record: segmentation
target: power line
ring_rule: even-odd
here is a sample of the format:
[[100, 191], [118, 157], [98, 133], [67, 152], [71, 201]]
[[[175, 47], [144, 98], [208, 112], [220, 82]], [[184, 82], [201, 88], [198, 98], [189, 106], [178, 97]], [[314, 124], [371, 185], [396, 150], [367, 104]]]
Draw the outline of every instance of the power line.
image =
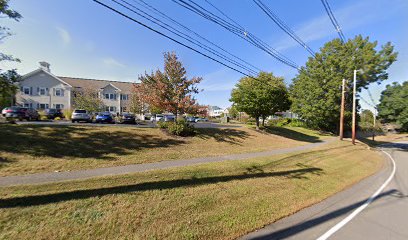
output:
[[339, 35], [340, 38], [343, 43], [347, 40], [346, 39], [332, 11], [331, 10], [329, 3], [328, 4], [327, 0], [321, 0], [322, 4], [323, 4], [326, 11], [332, 23], [336, 30]]
[[135, 19], [112, 7], [105, 4], [98, 0], [91, 0], [98, 4], [132, 21], [156, 33], [172, 41], [189, 49], [199, 54], [216, 62], [228, 68], [248, 77], [253, 78], [252, 76], [247, 74], [216, 59], [206, 54], [175, 39], [151, 27]]
[[161, 16], [163, 18], [168, 20], [173, 23], [182, 28], [188, 32], [203, 40], [208, 43], [217, 48], [236, 59], [250, 66], [259, 71], [263, 71], [262, 70], [248, 62], [237, 56], [233, 54], [216, 44], [204, 37], [172, 18], [167, 15], [151, 5], [147, 3], [143, 0], [137, 0], [142, 3], [138, 3], [136, 0], [132, 0], [133, 2], [145, 7], [145, 8], [149, 9], [154, 12]]
[[201, 42], [197, 40], [192, 38], [186, 34], [163, 22], [133, 5], [124, 0], [119, 0], [134, 9], [131, 9], [115, 0], [111, 0], [114, 2], [119, 5], [136, 14], [155, 24], [177, 36], [182, 38], [187, 41], [207, 51], [228, 62], [234, 64], [234, 65], [244, 69], [252, 74], [257, 74], [257, 72], [248, 67], [229, 58], [216, 50], [212, 48], [202, 44]]
[[253, 0], [256, 5], [274, 22], [286, 33], [293, 39], [306, 49], [313, 57], [315, 57], [315, 53], [298, 35], [292, 30], [288, 27], [286, 23], [282, 20], [265, 4], [260, 0]]
[[[206, 19], [219, 25], [242, 39], [248, 42], [254, 46], [266, 52], [273, 57], [279, 61], [293, 68], [299, 69], [296, 63], [295, 63], [271, 47], [264, 42], [260, 41], [259, 38], [245, 30], [243, 27], [238, 24], [234, 23], [236, 21], [228, 21], [220, 17], [191, 0], [187, 0], [188, 2], [181, 0], [171, 0], [181, 6], [189, 10]], [[222, 15], [227, 16], [226, 13]]]

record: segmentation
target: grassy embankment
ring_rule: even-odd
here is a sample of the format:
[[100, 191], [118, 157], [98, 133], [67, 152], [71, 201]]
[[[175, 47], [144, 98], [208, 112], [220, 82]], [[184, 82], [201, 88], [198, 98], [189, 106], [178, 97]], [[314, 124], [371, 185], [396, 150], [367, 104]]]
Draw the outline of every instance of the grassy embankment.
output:
[[253, 152], [297, 146], [319, 141], [323, 138], [317, 132], [300, 128], [277, 128], [272, 133], [260, 132], [244, 127], [217, 129], [197, 129], [198, 133], [195, 137], [183, 138], [177, 138], [166, 135], [158, 129], [109, 126], [100, 127], [94, 126], [69, 126], [19, 125], [0, 125], [0, 176], [17, 175], [40, 172], [62, 171], [152, 162], [199, 157], [224, 155], [238, 153]]
[[0, 239], [190, 239], [232, 239], [254, 230], [317, 202], [372, 174], [382, 166], [383, 157], [379, 152], [370, 150], [363, 144], [352, 145], [348, 142], [336, 141], [305, 152], [300, 152], [277, 156], [251, 159], [240, 161], [229, 161], [165, 170], [159, 170], [129, 175], [43, 185], [0, 188]]

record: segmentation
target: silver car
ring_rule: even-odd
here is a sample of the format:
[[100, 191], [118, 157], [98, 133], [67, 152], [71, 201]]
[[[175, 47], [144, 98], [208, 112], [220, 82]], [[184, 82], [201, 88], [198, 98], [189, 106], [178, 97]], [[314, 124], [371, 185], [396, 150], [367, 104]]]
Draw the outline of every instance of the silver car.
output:
[[91, 114], [87, 111], [82, 109], [77, 109], [73, 111], [71, 118], [72, 123], [77, 122], [83, 121], [86, 122], [92, 122], [92, 118]]

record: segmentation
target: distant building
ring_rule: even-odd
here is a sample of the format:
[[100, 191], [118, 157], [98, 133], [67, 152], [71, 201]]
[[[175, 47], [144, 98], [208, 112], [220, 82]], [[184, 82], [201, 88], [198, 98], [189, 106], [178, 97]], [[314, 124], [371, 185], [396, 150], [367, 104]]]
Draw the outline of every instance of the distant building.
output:
[[225, 112], [225, 110], [217, 106], [208, 106], [208, 113], [209, 117], [221, 117]]

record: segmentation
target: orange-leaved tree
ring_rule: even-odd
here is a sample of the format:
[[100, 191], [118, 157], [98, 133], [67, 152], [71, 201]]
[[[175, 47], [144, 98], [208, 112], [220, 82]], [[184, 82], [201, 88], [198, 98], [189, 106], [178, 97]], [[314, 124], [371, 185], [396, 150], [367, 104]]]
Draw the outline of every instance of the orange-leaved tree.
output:
[[196, 85], [201, 82], [202, 78], [196, 77], [189, 79], [187, 77], [186, 71], [174, 52], [164, 53], [164, 71], [157, 70], [157, 71], [150, 74], [145, 73], [143, 76], [139, 77], [140, 82], [141, 80], [140, 88], [143, 94], [144, 101], [151, 107], [157, 108], [174, 114], [177, 121], [177, 115], [187, 113], [194, 109], [197, 104], [194, 94], [198, 94], [199, 90]]

